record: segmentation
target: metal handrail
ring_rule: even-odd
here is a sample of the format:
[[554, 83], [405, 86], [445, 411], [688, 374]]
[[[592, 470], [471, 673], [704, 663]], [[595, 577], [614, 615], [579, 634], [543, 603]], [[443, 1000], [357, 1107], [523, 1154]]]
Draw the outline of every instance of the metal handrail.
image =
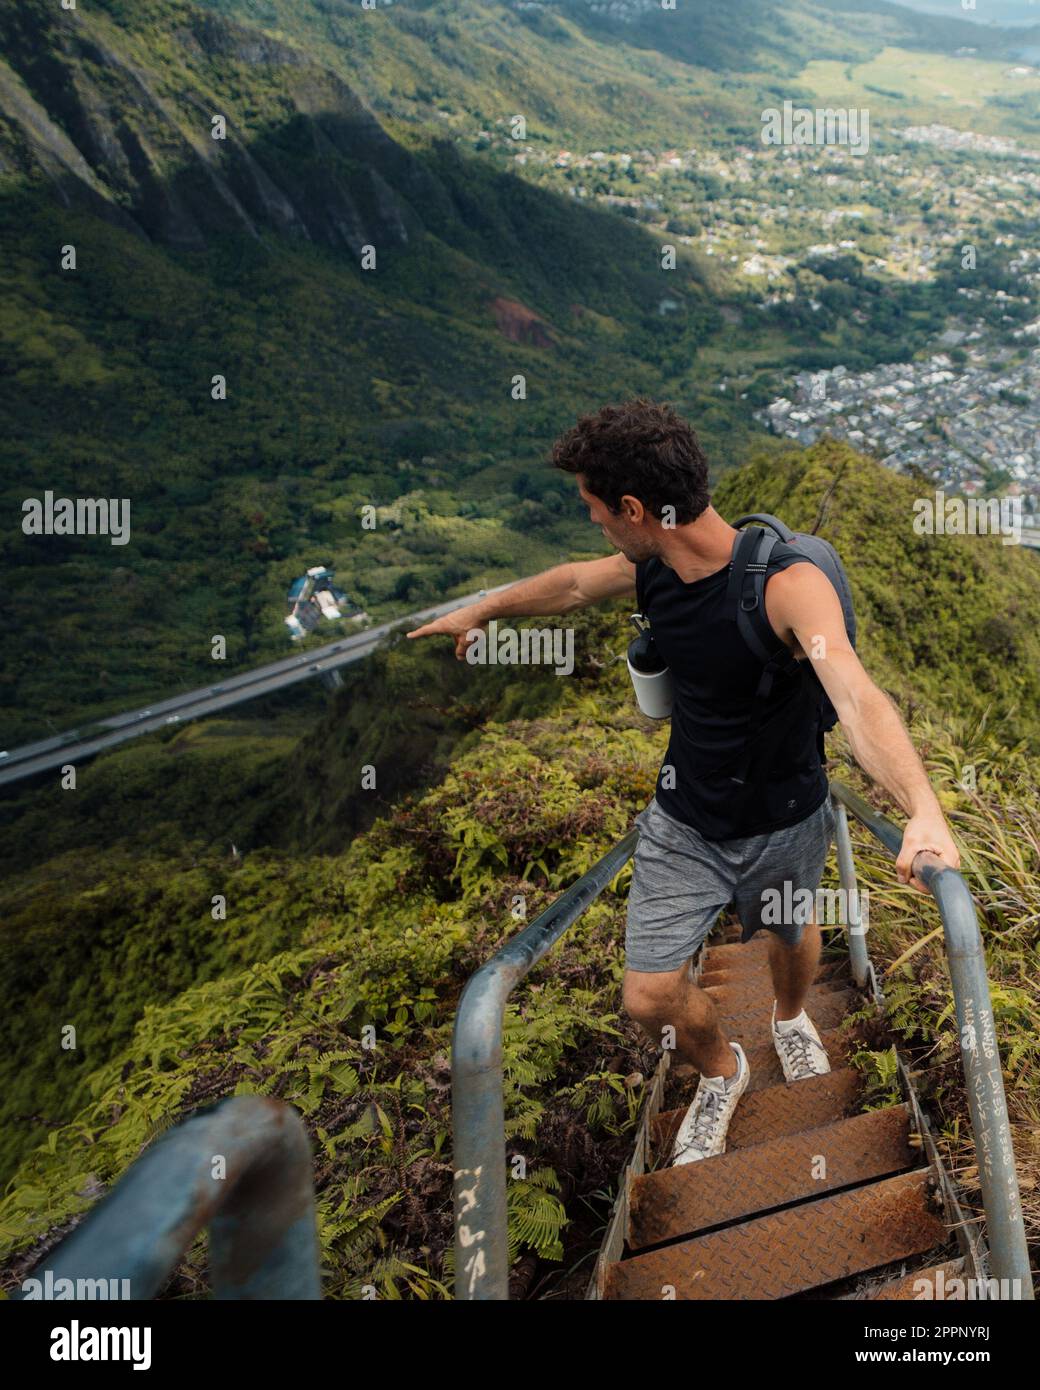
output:
[[[452, 1061], [456, 1299], [471, 1301], [508, 1300], [508, 1256], [502, 1048], [504, 1010], [510, 992], [615, 877], [634, 852], [639, 833], [633, 830], [470, 978], [461, 997], [453, 1030]], [[942, 921], [951, 975], [984, 1207], [990, 1239], [992, 1277], [1020, 1290], [1018, 1297], [1031, 1301], [1033, 1289], [987, 976], [975, 904], [964, 878], [933, 855], [923, 851], [914, 858], [913, 871], [935, 899]], [[894, 857], [899, 852], [903, 833], [844, 785], [831, 781], [839, 874], [850, 905], [848, 938], [853, 978], [862, 989], [873, 976], [858, 908], [858, 896], [846, 807]]]
[[12, 1297], [24, 1300], [40, 1297], [74, 1297], [145, 1300], [155, 1297], [200, 1229], [209, 1227], [209, 1260], [214, 1297], [226, 1300], [320, 1300], [319, 1261], [310, 1144], [299, 1113], [285, 1103], [266, 1097], [243, 1095], [229, 1098], [180, 1123], [145, 1152], [68, 1238], [47, 1254]]
[[[959, 1039], [990, 1251], [990, 1272], [1001, 1288], [1018, 1289], [1017, 1297], [1027, 1302], [1034, 1298], [1031, 1272], [988, 980], [976, 905], [964, 877], [930, 852], [923, 851], [914, 857], [912, 871], [935, 898], [941, 919], [952, 984]], [[895, 857], [902, 844], [902, 831], [841, 783], [830, 782], [836, 815], [836, 837], [839, 874], [850, 904], [858, 900], [846, 809]], [[863, 988], [870, 972], [863, 930], [848, 933], [855, 982]]]
[[455, 1288], [457, 1300], [508, 1300], [507, 1214], [502, 1055], [504, 1011], [509, 994], [622, 869], [635, 850], [639, 831], [632, 830], [519, 934], [512, 938], [470, 978], [460, 999], [453, 1032], [452, 1053], [453, 1132], [454, 1136]]

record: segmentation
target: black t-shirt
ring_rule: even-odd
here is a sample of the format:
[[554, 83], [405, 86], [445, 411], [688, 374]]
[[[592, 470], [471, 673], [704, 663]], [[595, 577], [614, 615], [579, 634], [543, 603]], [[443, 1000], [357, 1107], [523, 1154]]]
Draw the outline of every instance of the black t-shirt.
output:
[[[657, 557], [640, 563], [644, 608], [659, 652], [670, 668], [674, 687], [670, 743], [657, 781], [656, 798], [664, 811], [712, 840], [726, 840], [768, 832], [800, 821], [817, 809], [828, 795], [828, 782], [820, 760], [818, 741], [820, 684], [806, 659], [792, 675], [777, 674], [754, 741], [745, 787], [733, 782], [745, 747], [762, 664], [746, 643], [725, 600], [730, 567], [686, 584]], [[795, 562], [813, 563], [793, 547], [777, 541], [770, 556], [766, 578]]]

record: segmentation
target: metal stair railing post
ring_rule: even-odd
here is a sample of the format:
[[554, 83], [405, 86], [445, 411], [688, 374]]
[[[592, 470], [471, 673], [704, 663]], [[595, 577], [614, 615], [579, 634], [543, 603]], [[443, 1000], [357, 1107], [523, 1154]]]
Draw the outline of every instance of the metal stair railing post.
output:
[[859, 989], [869, 987], [870, 967], [859, 904], [859, 896], [847, 816], [844, 804], [832, 796], [836, 822], [835, 842], [840, 882], [846, 896], [849, 929], [847, 934], [853, 980]]
[[310, 1144], [299, 1114], [289, 1105], [264, 1096], [242, 1095], [229, 1098], [185, 1120], [155, 1142], [70, 1235], [44, 1257], [14, 1297], [23, 1300], [38, 1297], [24, 1288], [31, 1278], [45, 1290], [69, 1279], [77, 1297], [98, 1297], [99, 1286], [111, 1297], [144, 1300], [155, 1297], [200, 1229], [209, 1226], [209, 1258], [214, 1298], [228, 1300], [320, 1300], [319, 1261]]
[[[935, 899], [942, 923], [956, 1012], [960, 1052], [964, 1072], [990, 1250], [990, 1273], [1001, 1289], [1018, 1290], [1013, 1296], [1031, 1302], [1034, 1294], [998, 1046], [976, 905], [964, 877], [924, 850], [914, 858], [914, 872]], [[902, 832], [845, 785], [831, 781], [830, 789], [836, 812], [838, 861], [842, 885], [848, 891], [856, 886], [846, 812], [847, 808], [895, 858], [902, 844]], [[854, 972], [864, 969], [863, 982], [856, 973], [857, 985], [865, 982], [868, 967], [863, 931], [849, 937]]]
[[639, 831], [632, 830], [522, 931], [518, 933], [470, 978], [461, 996], [454, 1025], [452, 1047], [452, 1098], [455, 1234], [455, 1297], [467, 1301], [509, 1300], [502, 1044], [505, 1007], [509, 994], [622, 869], [635, 850]]

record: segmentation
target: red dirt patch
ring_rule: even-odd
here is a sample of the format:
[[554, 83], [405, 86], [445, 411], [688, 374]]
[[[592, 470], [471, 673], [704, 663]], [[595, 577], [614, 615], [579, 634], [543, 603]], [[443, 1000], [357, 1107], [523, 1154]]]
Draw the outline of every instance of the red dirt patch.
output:
[[535, 313], [519, 302], [498, 296], [491, 303], [497, 326], [504, 336], [511, 341], [537, 347], [550, 348], [556, 346], [548, 327]]

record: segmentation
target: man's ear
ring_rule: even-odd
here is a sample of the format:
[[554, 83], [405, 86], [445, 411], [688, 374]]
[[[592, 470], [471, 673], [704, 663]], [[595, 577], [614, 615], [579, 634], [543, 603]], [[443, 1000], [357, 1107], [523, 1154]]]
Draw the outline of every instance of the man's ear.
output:
[[638, 498], [626, 494], [621, 499], [621, 509], [627, 521], [633, 524], [638, 524], [645, 520], [646, 510], [643, 504]]

